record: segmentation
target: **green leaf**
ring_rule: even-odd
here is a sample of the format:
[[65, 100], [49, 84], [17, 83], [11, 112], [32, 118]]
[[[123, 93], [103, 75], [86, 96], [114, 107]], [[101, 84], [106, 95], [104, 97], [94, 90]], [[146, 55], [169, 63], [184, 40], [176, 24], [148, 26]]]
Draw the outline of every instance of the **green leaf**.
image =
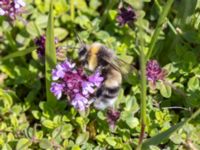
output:
[[96, 136], [96, 140], [102, 142], [106, 139], [106, 135], [102, 133]]
[[89, 18], [86, 16], [83, 15], [76, 17], [75, 22], [76, 23], [80, 25], [83, 29], [91, 29], [91, 24]]
[[59, 38], [59, 40], [63, 40], [68, 34], [67, 30], [63, 28], [56, 28], [54, 29], [55, 37]]
[[81, 150], [81, 149], [78, 145], [74, 145], [72, 148], [72, 150]]
[[51, 70], [55, 67], [56, 63], [56, 54], [54, 38], [54, 24], [53, 7], [53, 0], [51, 0], [49, 14], [48, 22], [47, 27], [46, 36], [45, 53], [45, 68], [46, 86], [46, 92], [47, 100], [52, 106], [56, 100], [55, 96], [50, 92], [51, 80], [52, 82], [51, 75]]
[[12, 150], [12, 149], [10, 145], [6, 143], [6, 144], [3, 145], [2, 150]]
[[129, 127], [133, 129], [134, 128], [138, 126], [139, 125], [139, 121], [138, 118], [136, 118], [131, 116], [127, 118], [126, 117], [126, 122]]
[[171, 95], [172, 91], [170, 86], [166, 84], [165, 84], [162, 82], [160, 82], [160, 92], [163, 97], [167, 98], [171, 97]]
[[81, 145], [85, 143], [86, 143], [89, 138], [89, 134], [90, 133], [86, 132], [81, 134], [77, 137], [76, 142], [76, 144]]
[[145, 149], [149, 149], [149, 146], [152, 145], [157, 145], [159, 144], [164, 140], [168, 139], [170, 135], [171, 136], [174, 133], [184, 125], [188, 122], [195, 118], [196, 117], [200, 114], [200, 109], [198, 109], [192, 116], [184, 121], [180, 122], [177, 124], [173, 126], [167, 130], [158, 134], [155, 136], [151, 138], [144, 141], [142, 145], [142, 149], [147, 150]]
[[40, 140], [39, 144], [40, 148], [47, 149], [52, 147], [50, 146], [52, 146], [50, 141], [47, 139], [44, 139]]
[[117, 143], [116, 142], [114, 138], [115, 137], [107, 137], [106, 140], [108, 144], [114, 147]]
[[39, 26], [35, 23], [37, 22], [33, 22], [32, 21], [28, 22], [28, 24], [26, 25], [26, 29], [29, 34], [33, 37], [39, 36], [41, 31], [41, 26]]
[[9, 93], [4, 90], [0, 89], [0, 100], [3, 100], [4, 106], [5, 108], [10, 109], [13, 104], [13, 100]]
[[140, 9], [142, 6], [142, 1], [134, 0], [125, 0], [125, 2], [126, 2], [134, 8], [136, 9]]
[[88, 9], [86, 2], [83, 0], [74, 0], [74, 3], [75, 7], [79, 9], [84, 11]]
[[182, 144], [180, 143], [184, 142], [181, 136], [179, 135], [181, 134], [175, 133], [171, 136], [170, 135], [170, 139], [173, 143], [178, 144]]
[[53, 130], [52, 134], [52, 138], [56, 139], [56, 138], [60, 137], [60, 136], [62, 132], [62, 127], [60, 126], [61, 127], [57, 127], [57, 128]]
[[90, 0], [89, 7], [90, 5], [90, 8], [94, 9], [94, 10], [98, 8], [101, 4], [101, 1], [94, 0]]
[[104, 31], [100, 31], [96, 33], [96, 37], [101, 40], [104, 41], [106, 40], [111, 36], [107, 33], [109, 32]]
[[35, 119], [40, 119], [41, 115], [41, 113], [37, 110], [33, 110], [32, 112], [32, 116], [33, 115]]
[[36, 49], [36, 47], [30, 47], [32, 48], [28, 48], [28, 49], [15, 52], [12, 53], [7, 55], [8, 56], [3, 57], [2, 60], [3, 61], [14, 58], [19, 57], [20, 57], [24, 56], [30, 53]]
[[160, 148], [156, 146], [150, 146], [150, 150], [160, 150]]
[[27, 149], [31, 144], [31, 143], [28, 139], [24, 138], [22, 139], [20, 139], [17, 144], [16, 146], [16, 150], [27, 150]]
[[[35, 23], [35, 25], [36, 27], [41, 28], [46, 28], [47, 27], [48, 17], [47, 15], [43, 15], [39, 14], [41, 15], [37, 16]], [[36, 26], [36, 25], [37, 25], [38, 26]], [[37, 29], [38, 28], [36, 28], [36, 29]]]
[[11, 115], [13, 116], [10, 116], [11, 123], [14, 127], [18, 127], [19, 123], [17, 117], [15, 115]]
[[191, 78], [190, 79], [188, 82], [188, 88], [191, 90], [195, 90], [199, 88], [199, 79], [195, 76]]
[[42, 123], [42, 125], [46, 127], [46, 128], [53, 129], [55, 126], [53, 121], [49, 120], [44, 120]]
[[124, 144], [123, 146], [123, 150], [132, 150], [132, 148], [130, 144]]
[[63, 139], [65, 139], [69, 138], [72, 134], [72, 132], [73, 128], [71, 124], [65, 124], [64, 126], [63, 124], [61, 135]]
[[145, 140], [143, 144], [142, 143], [142, 148], [145, 149], [149, 149], [148, 147], [151, 145], [156, 145], [160, 144], [163, 140], [168, 139], [171, 134], [175, 132], [183, 126], [187, 121], [186, 119], [185, 121], [183, 121], [173, 126], [167, 130], [149, 139]]
[[102, 114], [104, 113], [100, 111], [97, 113], [97, 117], [102, 120], [105, 120], [106, 118], [104, 114]]
[[127, 111], [132, 111], [134, 113], [138, 111], [139, 110], [139, 106], [138, 105], [135, 97], [133, 96], [127, 96], [126, 101], [125, 105], [126, 103], [126, 107], [124, 109]]

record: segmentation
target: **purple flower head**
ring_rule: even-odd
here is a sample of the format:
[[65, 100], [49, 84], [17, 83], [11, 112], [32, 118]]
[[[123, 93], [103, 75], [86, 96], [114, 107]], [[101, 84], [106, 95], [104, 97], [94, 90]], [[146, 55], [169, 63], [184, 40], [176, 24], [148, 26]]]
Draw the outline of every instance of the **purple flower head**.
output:
[[96, 72], [92, 75], [88, 77], [90, 78], [88, 78], [90, 82], [94, 84], [95, 86], [99, 87], [104, 79], [102, 78], [104, 77], [101, 77], [99, 72], [98, 71]]
[[124, 7], [124, 6], [120, 8], [119, 7], [118, 17], [117, 15], [117, 20], [120, 26], [124, 26], [126, 24], [131, 25], [133, 22], [134, 21], [136, 20], [136, 14], [131, 6]]
[[109, 109], [107, 112], [107, 121], [109, 125], [113, 130], [114, 128], [116, 123], [120, 116], [120, 112], [113, 109]]
[[[103, 79], [100, 75], [100, 73], [96, 72], [96, 73], [90, 76], [86, 75], [82, 68], [77, 68], [74, 63], [69, 62], [71, 61], [66, 60], [60, 64], [57, 65], [55, 69], [52, 70], [52, 79], [60, 84], [64, 85], [62, 91], [61, 89], [61, 93], [69, 98], [69, 103], [77, 109], [81, 111], [84, 111], [90, 104], [89, 100], [94, 93], [96, 88], [102, 83]], [[58, 93], [53, 92], [56, 97], [56, 95]], [[55, 90], [50, 90], [53, 91]]]
[[71, 102], [71, 105], [75, 107], [73, 108], [79, 109], [77, 110], [84, 111], [88, 106], [88, 99], [82, 95], [78, 93], [79, 94], [76, 94], [74, 98]]
[[65, 72], [66, 72], [74, 68], [75, 64], [72, 64], [68, 61], [63, 62], [62, 64], [58, 64], [55, 69], [52, 70], [52, 78], [54, 81], [59, 79], [60, 77], [61, 79], [64, 78], [65, 74]]
[[72, 63], [67, 60], [65, 60], [62, 64], [61, 66], [66, 70], [64, 71], [68, 71], [74, 68], [75, 67], [75, 63]]
[[155, 84], [157, 80], [163, 80], [166, 74], [165, 70], [161, 68], [157, 61], [158, 60], [152, 60], [148, 61], [146, 69], [147, 80], [150, 81], [154, 84]]
[[90, 82], [84, 81], [86, 82], [82, 82], [82, 86], [83, 92], [82, 90], [83, 95], [86, 95], [94, 93], [94, 87], [93, 89], [94, 85], [94, 84]]
[[64, 70], [61, 65], [57, 65], [55, 70], [54, 68], [52, 71], [52, 78], [54, 81], [60, 79], [58, 78], [63, 78], [65, 74]]
[[24, 7], [25, 6], [25, 2], [22, 0], [14, 0], [15, 6], [16, 9], [22, 7]]
[[17, 18], [16, 17], [23, 13], [23, 7], [26, 5], [24, 1], [22, 0], [0, 0], [0, 7], [1, 5], [0, 11], [0, 15], [3, 16], [7, 16], [11, 19], [13, 20]]
[[37, 48], [38, 57], [41, 58], [45, 55], [45, 46], [46, 38], [43, 34], [42, 36], [38, 37], [35, 39], [34, 40], [35, 46], [36, 44]]
[[58, 98], [56, 99], [60, 99], [62, 95], [62, 92], [64, 88], [64, 85], [62, 84], [57, 83], [53, 82], [51, 85], [50, 91]]
[[2, 16], [6, 13], [5, 12], [4, 10], [0, 8], [0, 16]]
[[[34, 39], [34, 42], [37, 47], [37, 53], [39, 58], [43, 58], [45, 55], [45, 47], [46, 37], [47, 36], [44, 35], [40, 36]], [[58, 38], [54, 38], [56, 39], [54, 41], [56, 45], [58, 42]], [[57, 51], [57, 46], [56, 49]]]

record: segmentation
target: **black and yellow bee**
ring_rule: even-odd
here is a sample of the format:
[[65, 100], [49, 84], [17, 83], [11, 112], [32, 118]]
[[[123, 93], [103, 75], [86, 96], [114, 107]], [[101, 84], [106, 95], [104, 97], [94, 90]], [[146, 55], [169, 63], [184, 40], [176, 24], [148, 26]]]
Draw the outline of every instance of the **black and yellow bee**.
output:
[[125, 71], [126, 70], [122, 70], [122, 67], [126, 66], [126, 69], [127, 67], [127, 63], [120, 59], [115, 55], [114, 51], [108, 48], [104, 45], [96, 42], [90, 45], [80, 44], [82, 45], [80, 49], [79, 50], [79, 59], [82, 64], [89, 70], [91, 71], [95, 71], [97, 69], [101, 71], [102, 75], [104, 78], [104, 80], [101, 87], [97, 89], [96, 93], [96, 97], [94, 103], [94, 107], [101, 110], [105, 109], [109, 107], [113, 107], [114, 104], [117, 99], [118, 95], [122, 82], [122, 76]]

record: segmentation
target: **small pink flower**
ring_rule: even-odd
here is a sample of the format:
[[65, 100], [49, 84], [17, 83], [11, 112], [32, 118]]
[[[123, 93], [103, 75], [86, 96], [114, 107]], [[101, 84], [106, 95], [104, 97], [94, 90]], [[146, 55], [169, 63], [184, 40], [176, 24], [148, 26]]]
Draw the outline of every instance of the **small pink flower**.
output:
[[57, 83], [53, 82], [51, 85], [51, 89], [50, 90], [53, 94], [54, 92], [54, 95], [58, 98], [56, 99], [60, 99], [62, 95], [62, 92], [64, 88], [64, 85], [62, 84]]
[[107, 112], [107, 121], [109, 125], [113, 130], [114, 128], [116, 123], [120, 116], [120, 112], [116, 110], [112, 109], [109, 109]]
[[130, 6], [124, 7], [124, 6], [120, 8], [119, 7], [118, 17], [117, 15], [117, 20], [120, 26], [124, 26], [126, 24], [131, 25], [136, 19], [136, 14], [132, 7]]
[[[42, 35], [34, 39], [34, 42], [37, 47], [37, 53], [39, 58], [43, 58], [45, 55], [45, 48], [46, 36], [44, 35]], [[54, 41], [55, 43], [56, 45], [58, 43], [58, 39], [56, 37]], [[56, 47], [56, 51], [58, 51], [59, 47]]]
[[26, 4], [25, 3], [23, 0], [1, 0], [0, 3], [1, 8], [0, 9], [0, 15], [3, 16], [7, 16], [11, 19], [13, 20], [16, 19], [17, 16], [21, 15], [23, 11], [22, 11]]
[[157, 61], [158, 60], [152, 60], [148, 61], [146, 68], [146, 72], [147, 80], [153, 83], [154, 84], [155, 84], [157, 80], [163, 80], [166, 75], [166, 71], [160, 67], [160, 66]]

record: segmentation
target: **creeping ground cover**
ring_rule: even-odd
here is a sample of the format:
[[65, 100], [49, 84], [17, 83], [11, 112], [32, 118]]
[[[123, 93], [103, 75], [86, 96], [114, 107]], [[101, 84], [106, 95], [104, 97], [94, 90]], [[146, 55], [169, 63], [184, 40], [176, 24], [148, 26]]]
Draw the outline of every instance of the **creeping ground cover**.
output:
[[[130, 150], [134, 149], [141, 150], [200, 150], [200, 10], [200, 0], [34, 0], [0, 0], [0, 150], [38, 150], [42, 149], [55, 150], [109, 150], [115, 149]], [[98, 66], [93, 72], [87, 68], [87, 61], [83, 66], [82, 58], [83, 46], [88, 47], [95, 42], [102, 43], [117, 56], [119, 70], [123, 78], [116, 101], [112, 106], [102, 110], [94, 106], [99, 89], [105, 88], [104, 84], [107, 79], [102, 71], [102, 66]], [[111, 64], [112, 56], [105, 62]]]

